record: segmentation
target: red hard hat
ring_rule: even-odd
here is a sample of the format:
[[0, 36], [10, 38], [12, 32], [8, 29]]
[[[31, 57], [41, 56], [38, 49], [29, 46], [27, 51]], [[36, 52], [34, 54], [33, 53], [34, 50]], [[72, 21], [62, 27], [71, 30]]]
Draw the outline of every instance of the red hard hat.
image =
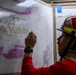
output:
[[66, 18], [61, 28], [62, 29], [64, 30], [64, 27], [68, 27], [74, 29], [76, 29], [76, 16], [73, 16]]

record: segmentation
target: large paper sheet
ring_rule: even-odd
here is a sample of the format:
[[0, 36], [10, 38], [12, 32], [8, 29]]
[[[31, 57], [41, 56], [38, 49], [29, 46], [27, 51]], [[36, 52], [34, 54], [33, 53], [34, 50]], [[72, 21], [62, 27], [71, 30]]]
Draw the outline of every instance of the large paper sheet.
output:
[[[31, 1], [29, 0], [24, 1], [20, 3], [19, 4], [18, 0], [2, 0], [2, 2], [0, 8], [0, 74], [5, 73], [10, 73], [21, 72], [22, 58], [23, 60], [24, 53], [23, 51], [25, 47], [24, 40], [26, 36], [27, 36], [30, 31], [33, 31], [37, 36], [37, 41], [36, 45], [33, 50], [34, 50], [33, 53], [33, 62], [35, 67], [49, 66], [49, 65], [53, 64], [53, 25], [52, 12], [52, 8], [48, 7], [37, 2], [32, 0]], [[11, 3], [12, 1], [12, 5]]]

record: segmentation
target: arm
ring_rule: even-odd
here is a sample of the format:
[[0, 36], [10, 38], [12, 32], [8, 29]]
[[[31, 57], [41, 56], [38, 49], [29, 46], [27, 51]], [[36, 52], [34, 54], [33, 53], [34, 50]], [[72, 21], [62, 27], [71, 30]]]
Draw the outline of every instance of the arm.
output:
[[[23, 58], [23, 62], [22, 62], [22, 69], [21, 68], [22, 72], [21, 72], [21, 75], [51, 75], [49, 74], [49, 68], [46, 68], [46, 69], [44, 68], [44, 70], [43, 70], [43, 67], [42, 68], [36, 68], [33, 66], [33, 63], [32, 63], [32, 52], [27, 53], [25, 52], [24, 58]], [[36, 43], [36, 35], [33, 32], [29, 33], [29, 35], [25, 38], [25, 45], [26, 45], [26, 48], [28, 46], [33, 49], [34, 46], [35, 46]], [[46, 72], [45, 74], [44, 72]], [[47, 70], [45, 71], [45, 70]]]
[[[50, 66], [50, 67], [41, 67], [41, 68], [36, 68], [33, 66], [33, 63], [32, 63], [32, 52], [29, 52], [29, 53], [25, 53], [24, 58], [23, 58], [23, 62], [22, 62], [22, 72], [21, 72], [21, 75], [57, 75], [57, 73], [56, 73], [56, 69], [58, 69], [59, 71], [60, 72], [61, 68], [60, 69], [56, 68], [58, 66], [56, 65], [56, 67], [55, 66]], [[35, 34], [32, 32], [26, 37], [26, 39], [25, 39], [25, 44], [26, 46], [30, 46], [30, 48], [33, 48], [35, 45], [36, 44], [36, 37]], [[55, 67], [55, 70], [54, 67]], [[60, 73], [60, 74], [62, 74]], [[58, 65], [59, 66], [59, 65]]]
[[[29, 33], [29, 34], [25, 39], [25, 44], [27, 48], [29, 45], [30, 49], [33, 49], [34, 45], [35, 47], [36, 42], [36, 38], [37, 38], [35, 34], [33, 32]], [[30, 56], [32, 57], [32, 52], [27, 53], [26, 51], [25, 53], [25, 57]]]
[[39, 68], [35, 68], [33, 65], [32, 61], [32, 57], [28, 56], [24, 57], [22, 65], [22, 71], [21, 75], [50, 75], [50, 71], [49, 67], [44, 68], [44, 67]]
[[[22, 71], [21, 75], [66, 75], [67, 72], [64, 70], [67, 70], [63, 67], [66, 67], [60, 62], [54, 63], [56, 64], [49, 66], [51, 67], [46, 67], [36, 68], [34, 67], [32, 61], [32, 57], [28, 56], [24, 57], [22, 65]], [[65, 62], [64, 61], [64, 63], [65, 63]]]

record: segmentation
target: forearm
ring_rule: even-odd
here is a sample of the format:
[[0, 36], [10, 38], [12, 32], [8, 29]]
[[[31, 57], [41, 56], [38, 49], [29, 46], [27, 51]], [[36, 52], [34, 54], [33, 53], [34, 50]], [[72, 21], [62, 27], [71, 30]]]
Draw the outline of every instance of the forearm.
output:
[[32, 61], [32, 57], [33, 49], [36, 43], [36, 35], [32, 32], [28, 33], [30, 34], [25, 38], [25, 44], [26, 48], [24, 50], [25, 53], [22, 64], [22, 70], [21, 68], [22, 72], [21, 75], [36, 75], [36, 70], [33, 65]]
[[[29, 74], [27, 73], [31, 73], [34, 68], [33, 66], [32, 59], [32, 53], [25, 53], [22, 64], [22, 70], [21, 68], [22, 72], [21, 75], [31, 75]], [[30, 74], [32, 75], [34, 74]]]
[[32, 57], [32, 53], [26, 53], [25, 52], [24, 57]]

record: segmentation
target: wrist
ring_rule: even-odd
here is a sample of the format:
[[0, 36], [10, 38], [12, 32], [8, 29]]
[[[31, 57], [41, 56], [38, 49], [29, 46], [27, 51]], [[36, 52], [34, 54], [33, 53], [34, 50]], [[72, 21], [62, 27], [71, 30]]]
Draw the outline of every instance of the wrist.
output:
[[25, 55], [23, 56], [28, 57], [32, 57], [32, 53], [25, 53]]
[[24, 50], [25, 53], [33, 53], [33, 49], [29, 46], [26, 46], [26, 48]]

